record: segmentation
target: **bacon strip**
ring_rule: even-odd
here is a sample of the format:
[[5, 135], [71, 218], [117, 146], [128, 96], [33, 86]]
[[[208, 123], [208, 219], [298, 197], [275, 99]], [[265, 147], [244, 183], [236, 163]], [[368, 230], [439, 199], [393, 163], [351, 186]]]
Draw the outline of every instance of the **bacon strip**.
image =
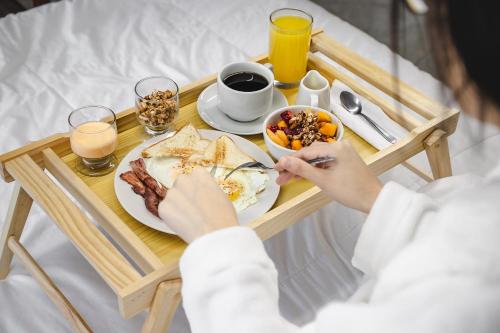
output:
[[152, 177], [148, 173], [144, 161], [141, 157], [139, 159], [131, 161], [130, 164], [132, 170], [139, 179], [149, 188], [155, 192], [161, 199], [165, 198], [167, 190], [159, 183]]
[[135, 193], [144, 197], [146, 192], [146, 188], [144, 184], [136, 175], [133, 171], [127, 171], [127, 172], [120, 174], [120, 178], [132, 186], [132, 189]]
[[[160, 201], [160, 197], [150, 187], [145, 185], [139, 178], [134, 171], [128, 171], [120, 174], [120, 178], [132, 186], [132, 190], [137, 194], [144, 198], [146, 208], [153, 214], [159, 218], [158, 210], [158, 206]], [[145, 179], [148, 177], [154, 181], [156, 185], [158, 185], [154, 179], [148, 175]], [[152, 182], [146, 180], [150, 183]]]
[[144, 197], [145, 199], [145, 204], [147, 209], [153, 214], [158, 217], [159, 217], [158, 208], [160, 201], [160, 200], [156, 193], [148, 187], [146, 187], [146, 192]]

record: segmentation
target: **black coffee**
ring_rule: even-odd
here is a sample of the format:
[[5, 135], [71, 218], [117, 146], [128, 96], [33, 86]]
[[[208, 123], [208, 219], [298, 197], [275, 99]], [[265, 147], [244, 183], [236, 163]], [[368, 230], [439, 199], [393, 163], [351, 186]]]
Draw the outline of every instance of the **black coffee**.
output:
[[260, 90], [264, 88], [268, 85], [267, 79], [261, 75], [251, 72], [237, 72], [230, 75], [223, 79], [224, 84], [233, 89], [238, 91], [247, 92], [251, 92]]

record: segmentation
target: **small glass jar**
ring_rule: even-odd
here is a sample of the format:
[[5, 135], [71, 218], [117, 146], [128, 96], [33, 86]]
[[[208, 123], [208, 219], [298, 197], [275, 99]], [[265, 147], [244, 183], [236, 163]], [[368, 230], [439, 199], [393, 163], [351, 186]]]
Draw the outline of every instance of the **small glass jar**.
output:
[[101, 176], [109, 173], [114, 170], [117, 164], [117, 159], [113, 154], [117, 146], [118, 140], [116, 124], [116, 115], [112, 110], [103, 106], [92, 105], [82, 107], [71, 112], [68, 118], [68, 122], [70, 127], [70, 143], [72, 151], [79, 157], [76, 163], [76, 168], [78, 172], [88, 176]]
[[177, 83], [170, 78], [159, 76], [154, 76], [141, 79], [135, 86], [135, 91], [136, 113], [139, 123], [145, 126], [145, 133], [153, 136], [162, 134], [172, 129], [173, 122], [177, 118], [179, 111], [179, 91]]

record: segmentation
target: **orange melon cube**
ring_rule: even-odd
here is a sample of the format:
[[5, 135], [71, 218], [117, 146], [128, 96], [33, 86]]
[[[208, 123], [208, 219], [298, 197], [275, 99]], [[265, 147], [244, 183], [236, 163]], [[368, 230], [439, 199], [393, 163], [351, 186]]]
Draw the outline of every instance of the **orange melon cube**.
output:
[[320, 110], [317, 114], [317, 120], [319, 123], [324, 122], [328, 122], [328, 123], [332, 121], [332, 119], [330, 115], [325, 112], [321, 111]]
[[287, 147], [286, 146], [280, 138], [273, 132], [269, 129], [266, 129], [267, 134], [272, 141], [279, 145], [283, 147]]
[[337, 130], [337, 125], [332, 123], [324, 123], [322, 127], [320, 128], [319, 132], [324, 135], [330, 137], [334, 137]]
[[277, 124], [278, 128], [288, 128], [288, 127], [287, 123], [283, 120], [280, 120]]
[[303, 147], [301, 141], [299, 140], [292, 140], [291, 144], [291, 148], [294, 150], [299, 150]]
[[288, 138], [284, 131], [280, 130], [277, 130], [275, 134], [279, 137], [286, 147], [287, 146], [290, 144], [290, 143]]

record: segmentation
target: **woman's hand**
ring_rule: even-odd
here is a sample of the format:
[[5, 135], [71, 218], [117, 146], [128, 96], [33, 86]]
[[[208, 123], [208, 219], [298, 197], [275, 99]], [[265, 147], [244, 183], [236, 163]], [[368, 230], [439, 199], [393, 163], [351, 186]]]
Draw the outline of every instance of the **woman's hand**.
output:
[[177, 178], [173, 187], [168, 192], [166, 198], [159, 204], [159, 214], [161, 219], [184, 240], [189, 243], [202, 236], [213, 231], [238, 225], [235, 209], [227, 197], [206, 170], [201, 168], [195, 168], [190, 175], [182, 175]]
[[[335, 200], [349, 207], [368, 213], [373, 205], [382, 187], [381, 183], [378, 179], [371, 171], [352, 147], [348, 141], [342, 141], [335, 143], [324, 143], [316, 142], [292, 155], [281, 158], [276, 165], [275, 169], [279, 171], [280, 175], [277, 180], [278, 185], [282, 185], [286, 183], [295, 176], [303, 177], [313, 182]], [[305, 162], [306, 160], [327, 156], [336, 157], [335, 161], [327, 163], [321, 167], [314, 167]]]

